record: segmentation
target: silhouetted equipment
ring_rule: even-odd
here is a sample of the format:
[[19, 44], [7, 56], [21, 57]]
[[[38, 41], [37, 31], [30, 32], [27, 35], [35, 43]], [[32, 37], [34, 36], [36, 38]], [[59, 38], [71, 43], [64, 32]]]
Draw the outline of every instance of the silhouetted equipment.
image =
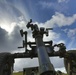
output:
[[[24, 35], [25, 39], [24, 38], [23, 43], [21, 47], [17, 47], [20, 48], [25, 48], [25, 52], [21, 53], [13, 53], [13, 54], [5, 52], [6, 53], [0, 53], [0, 75], [12, 75], [10, 74], [14, 71], [13, 70], [14, 59], [19, 58], [34, 58], [38, 57], [39, 63], [39, 69], [38, 67], [39, 71], [39, 74], [42, 75], [61, 75], [61, 73], [59, 70], [56, 74], [56, 72], [53, 65], [52, 64], [50, 59], [48, 58], [50, 57], [59, 56], [60, 58], [64, 58], [64, 61], [65, 67], [67, 71], [68, 75], [76, 75], [76, 50], [74, 50], [66, 51], [66, 46], [62, 43], [53, 45], [53, 41], [52, 40], [50, 41], [43, 41], [44, 35], [45, 34], [47, 36], [49, 36], [49, 32], [47, 31], [52, 30], [54, 29], [52, 28], [46, 28], [46, 29], [42, 27], [39, 28], [37, 24], [32, 24], [32, 20], [31, 18], [30, 22], [28, 22], [26, 26], [27, 28], [31, 28], [32, 34], [32, 36], [35, 40], [35, 42], [31, 42], [29, 41], [28, 43], [27, 38], [28, 37], [27, 34], [28, 34], [27, 31], [23, 31], [21, 28], [20, 33], [22, 38]], [[54, 47], [59, 47], [59, 50], [58, 51], [54, 51]], [[29, 50], [28, 46], [29, 46], [31, 50]], [[32, 74], [34, 74], [33, 72]]]
[[66, 70], [68, 74], [69, 75], [76, 75], [76, 50], [69, 50], [68, 52], [67, 50], [67, 55], [68, 57], [64, 59], [64, 62]]

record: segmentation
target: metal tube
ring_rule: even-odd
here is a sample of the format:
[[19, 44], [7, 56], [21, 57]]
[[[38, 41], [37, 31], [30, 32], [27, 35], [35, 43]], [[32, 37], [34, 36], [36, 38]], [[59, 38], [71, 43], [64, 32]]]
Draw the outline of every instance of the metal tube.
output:
[[39, 69], [40, 75], [48, 74], [53, 75], [54, 75], [54, 68], [51, 62], [50, 61], [48, 54], [46, 50], [46, 48], [43, 42], [42, 37], [43, 36], [37, 35], [35, 38], [36, 43], [37, 47], [38, 58], [39, 62]]

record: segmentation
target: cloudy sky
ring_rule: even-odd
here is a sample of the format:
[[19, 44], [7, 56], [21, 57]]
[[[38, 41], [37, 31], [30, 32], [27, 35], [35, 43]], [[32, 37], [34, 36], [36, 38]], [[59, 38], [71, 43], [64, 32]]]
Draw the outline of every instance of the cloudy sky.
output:
[[[26, 26], [27, 22], [31, 19], [33, 20], [33, 23], [35, 23], [39, 25], [39, 27], [52, 27], [55, 29], [52, 31], [50, 31], [49, 37], [45, 38], [47, 37], [45, 36], [44, 40], [53, 40], [54, 43], [61, 43], [61, 42], [65, 43], [67, 50], [74, 49], [76, 49], [76, 39], [75, 41], [76, 37], [76, 1], [74, 0], [0, 0], [0, 52], [7, 52], [5, 51], [10, 52], [22, 52], [25, 50], [23, 49], [17, 49], [17, 47], [21, 45], [22, 41], [22, 39], [20, 35], [19, 30], [22, 29], [27, 30]], [[36, 66], [38, 65], [38, 59], [16, 59], [15, 64], [15, 69], [16, 71], [21, 70], [25, 67]], [[54, 64], [54, 66], [57, 70], [60, 69], [63, 71], [66, 71], [64, 70], [63, 59], [59, 59], [58, 57], [56, 58], [50, 58], [52, 63]], [[28, 39], [30, 42], [32, 39], [30, 34], [29, 32]]]

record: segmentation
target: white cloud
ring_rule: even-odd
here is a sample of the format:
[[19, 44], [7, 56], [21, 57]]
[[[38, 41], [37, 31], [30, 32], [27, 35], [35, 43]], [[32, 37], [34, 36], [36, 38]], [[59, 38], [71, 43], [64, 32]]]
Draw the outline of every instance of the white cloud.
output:
[[1, 28], [6, 30], [9, 34], [13, 31], [15, 26], [16, 26], [16, 23], [15, 22], [9, 23], [11, 24], [4, 22], [0, 24], [0, 26]]
[[45, 25], [50, 26], [55, 26], [56, 25], [60, 27], [65, 26], [67, 26], [68, 24], [68, 26], [73, 24], [76, 20], [76, 14], [72, 15], [74, 16], [66, 17], [64, 14], [56, 12], [55, 15], [53, 15], [51, 19], [46, 22], [45, 21]]
[[42, 8], [49, 8], [53, 6], [53, 3], [50, 2], [40, 1], [39, 4], [42, 5]]
[[69, 29], [67, 33], [68, 37], [72, 38], [73, 40], [76, 36], [75, 37], [76, 33], [76, 28], [72, 29]]
[[70, 0], [58, 0], [58, 3], [66, 2], [66, 3]]
[[43, 26], [46, 28], [47, 26], [48, 28], [51, 27], [49, 28], [54, 27], [58, 27], [56, 26], [60, 27], [65, 26], [69, 26], [73, 24], [75, 21], [76, 23], [76, 14], [71, 15], [73, 16], [68, 16], [68, 17], [61, 13], [57, 12], [56, 11], [55, 15], [53, 15], [51, 19], [46, 21], [45, 23], [38, 23], [36, 21], [36, 24], [38, 24], [40, 27]]

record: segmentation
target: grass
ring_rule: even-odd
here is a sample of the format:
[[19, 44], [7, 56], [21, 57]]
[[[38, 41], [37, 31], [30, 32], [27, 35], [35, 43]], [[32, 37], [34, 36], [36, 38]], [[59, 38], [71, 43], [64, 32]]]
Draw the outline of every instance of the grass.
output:
[[18, 73], [13, 73], [13, 75], [23, 75], [23, 72], [16, 72]]

